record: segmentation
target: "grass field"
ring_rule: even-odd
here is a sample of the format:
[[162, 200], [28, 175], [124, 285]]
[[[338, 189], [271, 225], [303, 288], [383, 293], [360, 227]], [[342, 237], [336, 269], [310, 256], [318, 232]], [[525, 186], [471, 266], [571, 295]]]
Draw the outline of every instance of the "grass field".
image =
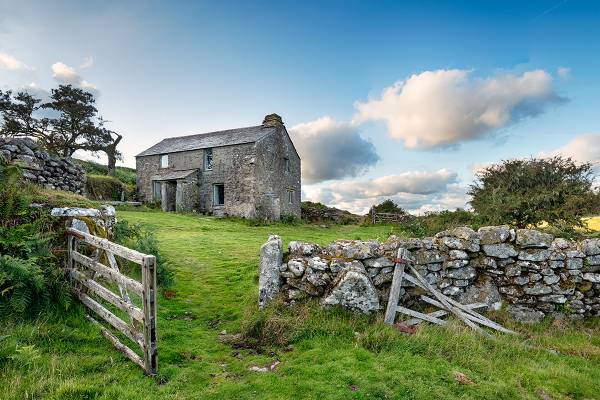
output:
[[[124, 358], [85, 320], [81, 309], [67, 318], [50, 318], [34, 323], [0, 327], [0, 399], [413, 399], [487, 398], [568, 399], [600, 398], [600, 323], [596, 320], [569, 327], [564, 323], [546, 323], [531, 327], [508, 324], [523, 333], [519, 338], [498, 335], [495, 339], [482, 338], [456, 325], [449, 328], [425, 327], [414, 335], [406, 336], [380, 323], [380, 317], [368, 318], [338, 311], [326, 312], [319, 309], [298, 308], [278, 317], [272, 309], [269, 318], [256, 312], [258, 249], [270, 233], [280, 234], [285, 240], [302, 239], [325, 243], [338, 238], [386, 238], [395, 229], [388, 226], [365, 227], [349, 226], [334, 227], [273, 225], [253, 227], [239, 221], [152, 212], [119, 212], [118, 217], [154, 226], [161, 250], [175, 272], [174, 297], [159, 299], [159, 377], [144, 377], [140, 369]], [[251, 327], [286, 337], [286, 342], [280, 346], [257, 348], [234, 348], [219, 341], [220, 331], [235, 332]], [[282, 361], [273, 372], [252, 372], [249, 367], [270, 365], [276, 360]], [[474, 383], [461, 385], [455, 377], [456, 372], [464, 374]], [[290, 329], [288, 333], [277, 331], [283, 327]]]

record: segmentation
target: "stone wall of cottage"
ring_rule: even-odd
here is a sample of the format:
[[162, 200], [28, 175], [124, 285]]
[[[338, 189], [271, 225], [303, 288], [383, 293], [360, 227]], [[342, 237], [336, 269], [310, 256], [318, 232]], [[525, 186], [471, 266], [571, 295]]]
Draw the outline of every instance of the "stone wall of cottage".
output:
[[[448, 230], [429, 238], [404, 240], [391, 235], [386, 242], [338, 240], [324, 247], [312, 243], [293, 241], [279, 263], [261, 263], [261, 276], [267, 276], [276, 267], [278, 271], [276, 285], [270, 278], [268, 291], [261, 291], [263, 297], [272, 298], [280, 293], [289, 304], [317, 297], [324, 306], [338, 305], [368, 313], [385, 309], [393, 275], [394, 261], [399, 247], [407, 249], [417, 271], [443, 293], [462, 302], [487, 302], [490, 309], [506, 308], [510, 315], [522, 322], [540, 321], [546, 315], [562, 314], [576, 319], [591, 316], [600, 316], [600, 239], [588, 239], [577, 242], [559, 238], [535, 230], [521, 229], [515, 230], [506, 226], [482, 227], [477, 231], [464, 227]], [[402, 293], [401, 302], [408, 305], [417, 303], [420, 292], [406, 281]], [[280, 241], [277, 237], [263, 245], [274, 249]]]
[[69, 158], [63, 158], [52, 155], [44, 151], [38, 146], [36, 142], [28, 138], [0, 138], [0, 153], [6, 160], [18, 163], [23, 169], [23, 177], [32, 182], [50, 189], [56, 189], [73, 192], [79, 194], [84, 194], [86, 178], [85, 172], [82, 167], [78, 166]]

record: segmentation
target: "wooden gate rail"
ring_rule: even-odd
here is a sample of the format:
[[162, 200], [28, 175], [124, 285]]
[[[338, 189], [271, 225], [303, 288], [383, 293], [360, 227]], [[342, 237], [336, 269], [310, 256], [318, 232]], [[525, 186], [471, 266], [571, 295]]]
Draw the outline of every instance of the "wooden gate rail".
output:
[[[75, 284], [76, 295], [83, 304], [111, 326], [141, 348], [143, 356], [139, 355], [126, 345], [105, 326], [89, 315], [85, 317], [99, 327], [103, 336], [113, 344], [118, 350], [143, 369], [148, 375], [155, 375], [157, 371], [156, 301], [156, 261], [155, 256], [144, 254], [96, 236], [71, 228], [67, 228], [68, 262], [66, 269], [67, 275]], [[114, 257], [115, 255], [140, 265], [142, 274], [142, 283], [121, 273]], [[130, 317], [130, 322], [124, 321], [99, 302], [104, 301], [115, 307]], [[96, 249], [92, 258], [78, 252], [78, 246], [81, 242], [92, 246]], [[118, 286], [120, 294], [116, 294], [95, 280], [97, 276], [101, 277]], [[141, 297], [142, 301], [141, 309], [129, 299], [129, 291]], [[102, 250], [106, 255], [109, 266], [103, 264], [99, 261]], [[85, 272], [91, 273], [89, 277]], [[98, 299], [90, 296], [95, 295]]]

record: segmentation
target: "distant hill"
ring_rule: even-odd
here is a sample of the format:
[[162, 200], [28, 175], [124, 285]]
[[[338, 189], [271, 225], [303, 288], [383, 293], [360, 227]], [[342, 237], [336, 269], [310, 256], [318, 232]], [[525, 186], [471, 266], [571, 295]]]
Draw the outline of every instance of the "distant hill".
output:
[[[80, 165], [84, 168], [87, 174], [92, 175], [107, 175], [108, 169], [106, 165], [101, 164], [91, 161], [82, 160], [78, 159], [74, 159], [75, 162]], [[116, 178], [126, 185], [136, 185], [136, 170], [133, 168], [117, 166], [116, 169]]]
[[125, 167], [116, 167], [116, 177], [107, 176], [108, 169], [107, 166], [91, 161], [75, 159], [76, 163], [84, 168], [87, 174], [86, 191], [87, 197], [93, 200], [103, 201], [108, 200], [112, 201], [119, 200], [136, 200], [136, 169]]
[[307, 201], [301, 203], [301, 217], [303, 221], [310, 223], [323, 223], [346, 224], [355, 224], [360, 223], [363, 217], [358, 215], [353, 214], [347, 211], [338, 209], [333, 207], [329, 207], [321, 203], [318, 203]]

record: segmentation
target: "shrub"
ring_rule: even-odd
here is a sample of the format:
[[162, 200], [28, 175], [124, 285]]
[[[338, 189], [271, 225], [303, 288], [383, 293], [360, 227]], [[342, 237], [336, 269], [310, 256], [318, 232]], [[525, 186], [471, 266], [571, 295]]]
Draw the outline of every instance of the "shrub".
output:
[[94, 175], [87, 175], [86, 190], [89, 198], [96, 200], [109, 200], [118, 201], [130, 198], [133, 193], [133, 190], [116, 178], [108, 176]]
[[520, 227], [535, 226], [543, 222], [553, 225], [584, 227], [582, 217], [592, 210], [597, 208], [599, 199], [592, 190], [593, 182], [592, 164], [586, 163], [577, 165], [570, 158], [556, 157], [544, 159], [507, 160], [489, 167], [478, 173], [476, 182], [471, 185], [469, 193], [472, 197], [470, 204], [476, 212], [493, 224], [501, 224], [506, 223]]
[[162, 288], [166, 288], [172, 285], [174, 278], [173, 272], [169, 268], [168, 264], [163, 258], [160, 252], [154, 233], [148, 228], [140, 224], [129, 224], [127, 220], [117, 221], [115, 229], [116, 242], [146, 254], [150, 254], [156, 256], [156, 266], [157, 282]]
[[283, 214], [285, 215], [281, 215], [280, 220], [281, 223], [288, 225], [298, 225], [302, 223], [301, 219], [296, 216], [292, 214]]

